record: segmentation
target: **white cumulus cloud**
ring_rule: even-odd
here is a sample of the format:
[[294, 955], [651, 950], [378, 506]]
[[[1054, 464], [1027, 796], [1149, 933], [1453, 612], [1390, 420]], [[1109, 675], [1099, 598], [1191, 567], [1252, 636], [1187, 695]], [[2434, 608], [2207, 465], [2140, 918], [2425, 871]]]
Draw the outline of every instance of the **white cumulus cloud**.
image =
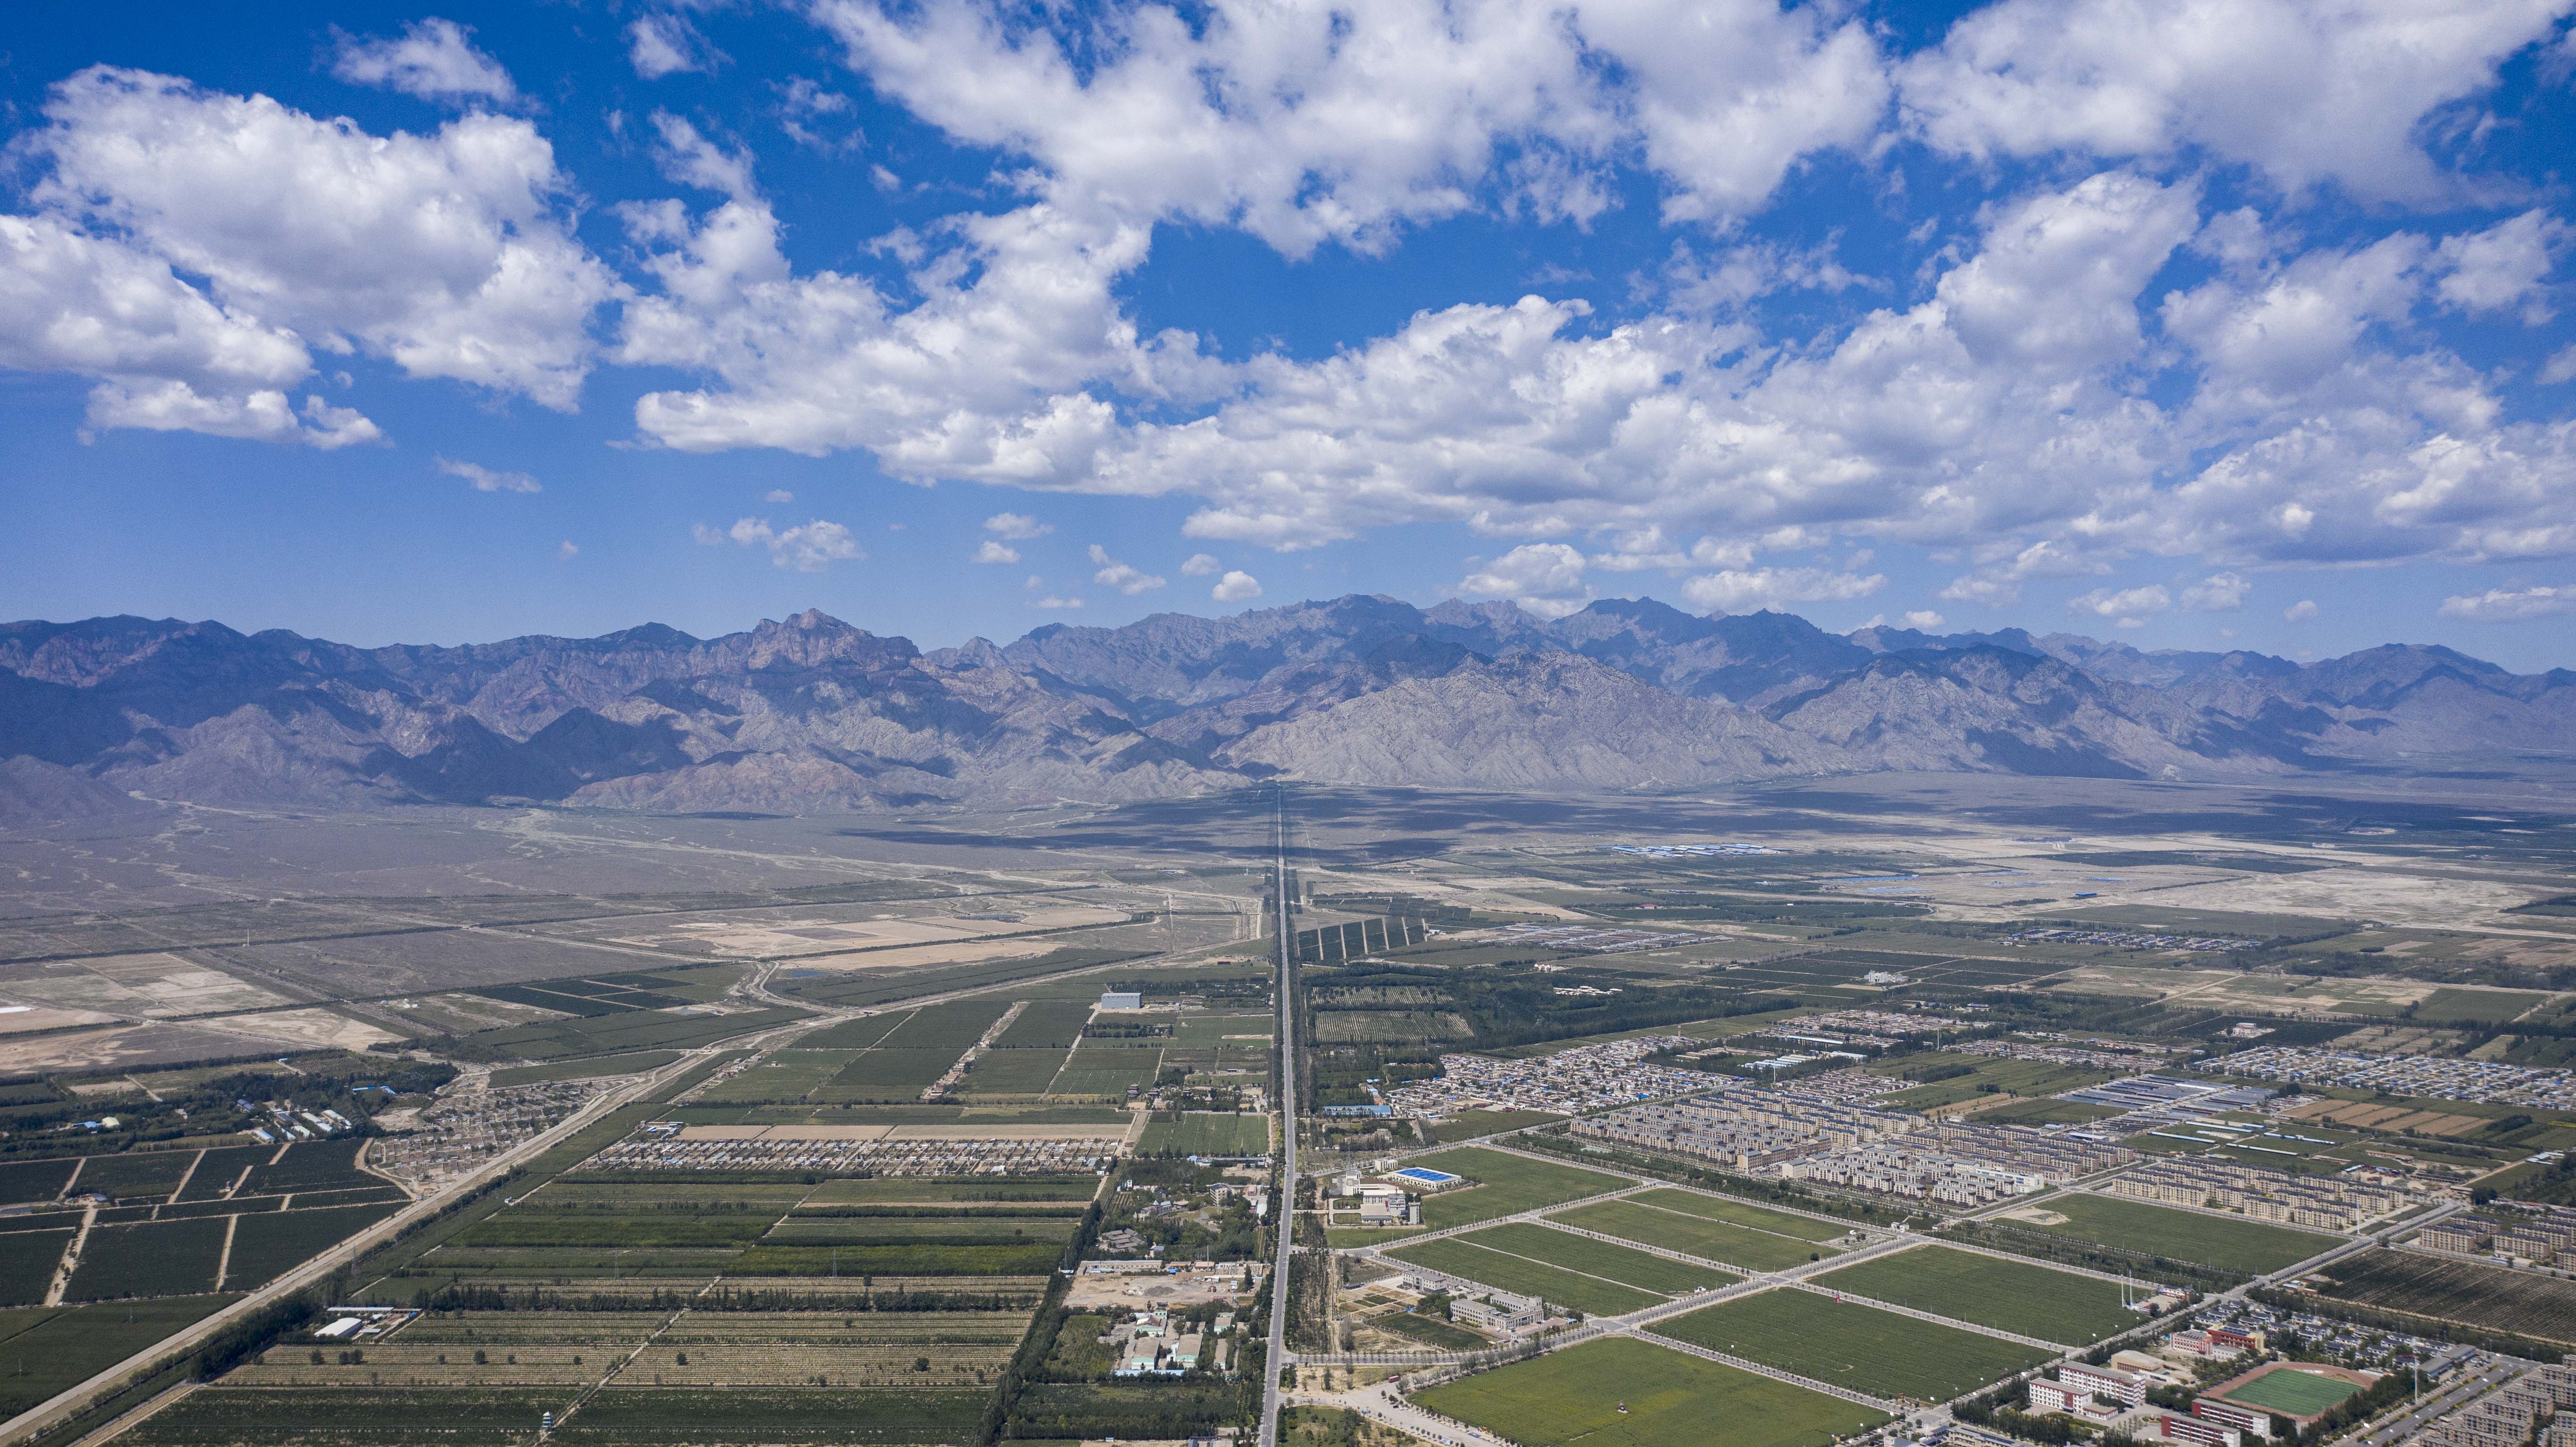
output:
[[819, 572], [838, 562], [861, 560], [866, 557], [845, 525], [819, 519], [778, 531], [766, 519], [748, 516], [738, 519], [729, 529], [719, 530], [703, 524], [693, 525], [693, 536], [700, 545], [721, 546], [730, 543], [741, 546], [765, 548], [774, 566], [805, 572]]
[[1021, 553], [997, 539], [986, 539], [980, 545], [969, 561], [980, 564], [1016, 564], [1022, 561]]
[[1215, 601], [1224, 602], [1244, 601], [1262, 596], [1263, 590], [1259, 582], [1249, 573], [1239, 570], [1228, 570], [1211, 589], [1211, 596]]
[[1207, 576], [1219, 572], [1221, 563], [1212, 555], [1204, 553], [1196, 553], [1189, 558], [1180, 566], [1180, 571], [1184, 576], [1193, 577]]
[[1005, 511], [986, 518], [981, 526], [998, 538], [1016, 541], [1032, 540], [1053, 532], [1053, 527], [1027, 515]]
[[1791, 602], [1844, 601], [1869, 596], [1885, 584], [1884, 576], [1810, 567], [1788, 568], [1764, 567], [1746, 570], [1731, 569], [1692, 578], [1683, 583], [1682, 592], [1691, 602], [1714, 613], [1734, 613], [1760, 610]]
[[1577, 549], [1564, 543], [1537, 543], [1520, 545], [1468, 575], [1459, 586], [1469, 596], [1505, 599], [1541, 617], [1562, 617], [1586, 607], [1596, 596], [1584, 577], [1589, 560]]
[[471, 462], [439, 457], [433, 461], [440, 472], [466, 480], [476, 491], [532, 494], [543, 490], [535, 478], [525, 472], [497, 471]]
[[488, 101], [505, 105], [517, 99], [517, 90], [507, 71], [493, 57], [471, 45], [470, 30], [452, 21], [433, 17], [416, 22], [398, 37], [371, 39], [339, 34], [332, 74], [349, 83], [384, 87], [423, 99], [449, 101]]
[[1090, 560], [1098, 567], [1093, 577], [1096, 584], [1114, 588], [1124, 594], [1131, 596], [1165, 587], [1168, 581], [1163, 577], [1151, 575], [1111, 556], [1102, 545], [1094, 544], [1087, 549]]
[[2576, 585], [2542, 586], [2519, 588], [2492, 588], [2481, 593], [2449, 596], [2436, 609], [2441, 617], [2477, 622], [2513, 622], [2576, 612]]
[[2318, 604], [2312, 600], [2302, 600], [2291, 605], [2283, 611], [2283, 616], [2286, 621], [2296, 624], [2310, 621], [2318, 617], [2321, 611]]

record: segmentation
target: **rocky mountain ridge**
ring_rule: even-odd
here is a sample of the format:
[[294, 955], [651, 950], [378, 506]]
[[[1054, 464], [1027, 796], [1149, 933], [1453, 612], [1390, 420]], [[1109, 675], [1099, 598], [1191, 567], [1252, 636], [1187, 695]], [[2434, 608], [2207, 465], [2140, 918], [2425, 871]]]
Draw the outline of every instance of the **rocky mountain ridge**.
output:
[[2395, 644], [2309, 665], [2252, 653], [2144, 652], [2071, 634], [1929, 634], [1881, 627], [1835, 636], [1790, 613], [1694, 616], [1649, 600], [1607, 600], [1554, 620], [1494, 602], [1418, 609], [1389, 597], [1356, 595], [1214, 618], [1164, 613], [1118, 628], [1048, 625], [1004, 646], [980, 639], [927, 653], [813, 611], [709, 640], [653, 623], [588, 640], [530, 636], [477, 646], [357, 648], [289, 633], [126, 617], [0, 626], [0, 817], [88, 817], [133, 808], [135, 797], [263, 806], [345, 807], [524, 800], [667, 812], [838, 813], [942, 802], [1122, 801], [1239, 786], [1263, 778], [1530, 790], [1662, 789], [1758, 778], [1898, 769], [2210, 780], [2405, 766], [2422, 755], [2576, 752], [2576, 672], [2518, 675], [2445, 648]]

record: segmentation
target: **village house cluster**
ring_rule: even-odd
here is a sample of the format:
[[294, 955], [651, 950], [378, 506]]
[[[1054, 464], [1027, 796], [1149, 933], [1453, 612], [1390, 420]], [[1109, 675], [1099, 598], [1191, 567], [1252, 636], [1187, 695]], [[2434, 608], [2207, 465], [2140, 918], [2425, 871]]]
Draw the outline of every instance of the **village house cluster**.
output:
[[2251, 1049], [2198, 1063], [2198, 1069], [2301, 1084], [2387, 1092], [2394, 1095], [2486, 1103], [2576, 1108], [2576, 1073], [2558, 1069], [2524, 1067], [2475, 1059], [2342, 1052], [2308, 1047], [2280, 1046]]
[[2118, 1146], [2022, 1128], [1939, 1124], [1917, 1115], [1839, 1104], [1794, 1092], [1746, 1089], [1696, 1099], [1641, 1106], [1573, 1123], [1573, 1135], [1704, 1159], [1724, 1168], [1961, 1205], [1981, 1205], [2019, 1196], [2133, 1160], [2134, 1154]]
[[1701, 1043], [1688, 1037], [1655, 1035], [1563, 1050], [1546, 1057], [1507, 1059], [1468, 1054], [1443, 1054], [1439, 1077], [1395, 1085], [1382, 1094], [1394, 1114], [1440, 1119], [1468, 1109], [1528, 1110], [1568, 1114], [1641, 1100], [1705, 1091], [1723, 1083], [1702, 1072], [1645, 1063], [1648, 1056]]
[[[444, 1095], [421, 1109], [413, 1128], [386, 1136], [373, 1144], [373, 1164], [380, 1170], [421, 1190], [470, 1171], [569, 1118], [593, 1096], [589, 1082], [557, 1081]], [[381, 1116], [379, 1124], [393, 1124]]]
[[2425, 1227], [2416, 1240], [2418, 1245], [2447, 1253], [2488, 1255], [2523, 1264], [2546, 1265], [2576, 1256], [2576, 1213], [2560, 1208], [2542, 1208], [2535, 1214], [2501, 1221], [2473, 1215], [2453, 1216]]
[[2359, 1232], [2366, 1223], [2410, 1209], [2421, 1202], [2402, 1174], [2365, 1169], [2345, 1174], [2304, 1176], [2203, 1156], [2153, 1158], [2094, 1188], [2106, 1194], [2187, 1207], [2221, 1206], [2252, 1218], [2340, 1232]]

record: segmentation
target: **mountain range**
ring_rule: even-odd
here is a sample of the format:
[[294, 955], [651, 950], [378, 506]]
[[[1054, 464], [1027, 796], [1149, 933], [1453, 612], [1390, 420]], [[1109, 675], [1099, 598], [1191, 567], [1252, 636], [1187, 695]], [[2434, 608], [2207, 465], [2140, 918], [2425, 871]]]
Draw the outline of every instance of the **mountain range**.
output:
[[1006, 646], [983, 640], [927, 652], [812, 611], [711, 640], [650, 624], [592, 639], [527, 636], [486, 645], [360, 648], [292, 634], [134, 617], [0, 624], [0, 818], [85, 818], [147, 807], [140, 800], [328, 808], [525, 801], [660, 812], [829, 813], [922, 805], [1134, 800], [1231, 787], [1275, 776], [1359, 784], [1582, 791], [1681, 788], [1770, 777], [1909, 770], [2208, 780], [2423, 767], [2425, 759], [2576, 752], [2576, 672], [2519, 675], [2440, 646], [2389, 645], [2307, 665], [2251, 652], [2145, 651], [2070, 634], [1926, 633], [1875, 626], [1838, 636], [1786, 612], [1695, 616], [1649, 600], [1608, 600], [1551, 620], [1499, 603], [1446, 603], [1426, 611], [1384, 596], [1351, 596], [1213, 618], [1163, 613], [1117, 628], [1047, 625]]

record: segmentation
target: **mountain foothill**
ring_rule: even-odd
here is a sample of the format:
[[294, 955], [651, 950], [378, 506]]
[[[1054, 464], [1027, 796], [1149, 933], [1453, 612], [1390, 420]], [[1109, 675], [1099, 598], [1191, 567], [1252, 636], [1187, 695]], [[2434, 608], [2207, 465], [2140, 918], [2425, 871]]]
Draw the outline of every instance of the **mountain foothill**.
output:
[[2520, 675], [2442, 647], [2388, 645], [2309, 664], [2248, 652], [2145, 651], [2068, 634], [1827, 631], [1786, 612], [1696, 616], [1647, 600], [1610, 600], [1549, 620], [1500, 602], [1418, 608], [1385, 596], [1352, 596], [1214, 618], [1162, 613], [1122, 627], [1045, 626], [1005, 646], [981, 639], [928, 652], [813, 611], [708, 640], [655, 624], [586, 639], [533, 636], [467, 647], [354, 647], [282, 632], [129, 617], [0, 625], [0, 811], [18, 819], [85, 818], [150, 807], [145, 801], [332, 808], [519, 802], [672, 813], [834, 813], [944, 804], [1001, 808], [1064, 800], [1119, 802], [1232, 788], [1274, 777], [1364, 785], [1575, 791], [1678, 789], [1771, 778], [1910, 771], [2245, 782], [2324, 774], [2422, 771], [2438, 761], [2564, 753], [2576, 732], [2576, 672]]

